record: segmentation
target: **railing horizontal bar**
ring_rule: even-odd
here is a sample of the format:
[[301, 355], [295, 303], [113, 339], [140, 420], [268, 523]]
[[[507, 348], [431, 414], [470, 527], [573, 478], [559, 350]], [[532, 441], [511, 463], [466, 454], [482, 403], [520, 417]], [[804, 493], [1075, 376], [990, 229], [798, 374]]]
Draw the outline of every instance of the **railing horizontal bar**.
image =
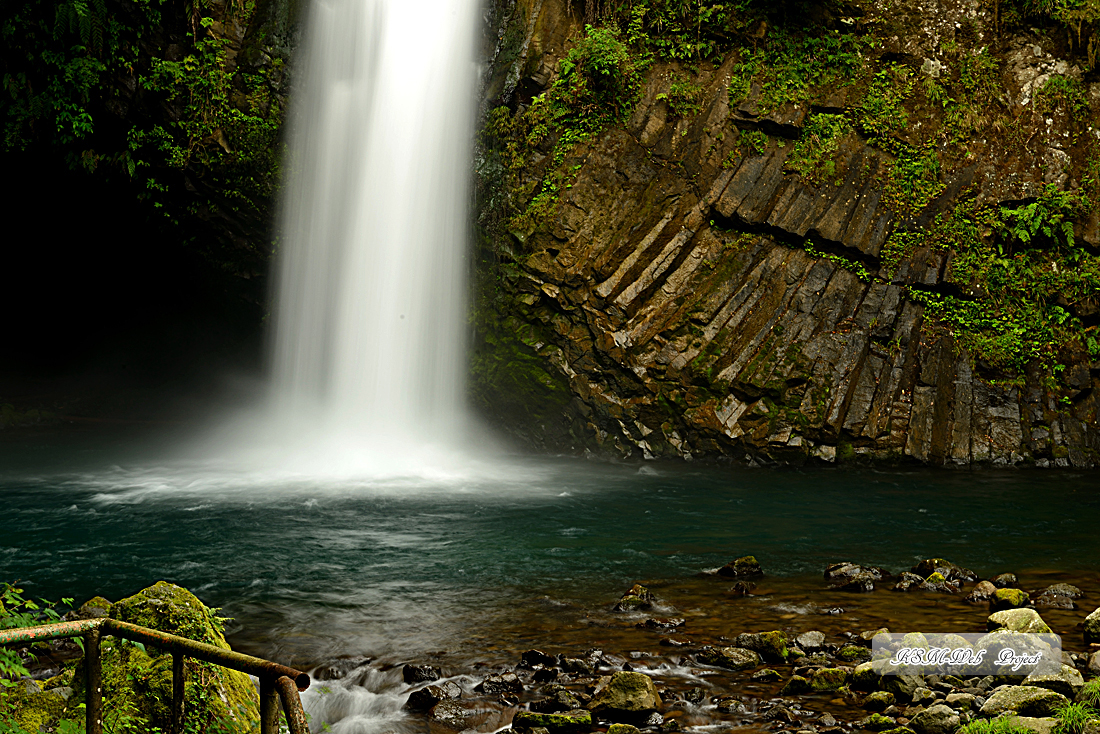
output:
[[102, 628], [103, 634], [111, 634], [174, 651], [179, 651], [190, 657], [220, 665], [263, 678], [275, 679], [284, 676], [290, 677], [299, 691], [306, 690], [311, 682], [307, 673], [283, 665], [200, 642], [112, 619], [105, 619]]
[[19, 643], [30, 643], [59, 638], [79, 636], [102, 625], [106, 619], [100, 618], [96, 619], [61, 622], [27, 628], [16, 628], [0, 631], [0, 645]]

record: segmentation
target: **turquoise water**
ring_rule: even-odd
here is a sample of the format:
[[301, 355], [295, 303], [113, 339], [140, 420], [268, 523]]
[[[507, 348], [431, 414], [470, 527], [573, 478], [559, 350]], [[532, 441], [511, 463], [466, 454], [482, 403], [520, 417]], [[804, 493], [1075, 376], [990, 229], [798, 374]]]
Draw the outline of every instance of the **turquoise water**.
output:
[[0, 552], [4, 580], [22, 579], [29, 593], [49, 598], [124, 597], [162, 578], [187, 587], [237, 619], [235, 631], [247, 646], [299, 660], [316, 660], [343, 652], [388, 655], [466, 646], [472, 635], [513, 627], [514, 617], [541, 605], [567, 605], [583, 610], [605, 607], [637, 579], [659, 584], [691, 579], [740, 555], [754, 554], [771, 577], [817, 578], [828, 561], [852, 560], [900, 571], [921, 558], [940, 554], [985, 575], [1006, 571], [1093, 573], [1100, 548], [1100, 500], [1093, 475], [1043, 471], [969, 472], [827, 468], [784, 470], [684, 464], [615, 464], [571, 458], [499, 456], [456, 469], [388, 479], [330, 478], [256, 473], [210, 462], [150, 459], [156, 452], [122, 451], [126, 440], [46, 437], [0, 444], [5, 517]]

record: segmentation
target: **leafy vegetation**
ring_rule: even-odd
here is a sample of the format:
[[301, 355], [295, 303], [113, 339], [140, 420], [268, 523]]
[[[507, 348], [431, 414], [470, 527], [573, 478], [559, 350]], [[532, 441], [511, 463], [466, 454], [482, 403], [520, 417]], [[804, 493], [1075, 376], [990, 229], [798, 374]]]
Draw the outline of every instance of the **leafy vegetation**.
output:
[[1050, 186], [1034, 201], [1010, 209], [979, 205], [975, 199], [964, 199], [924, 232], [898, 232], [891, 236], [881, 255], [889, 273], [919, 246], [954, 255], [947, 280], [960, 288], [961, 296], [910, 289], [910, 297], [926, 306], [929, 314], [948, 327], [975, 358], [1008, 375], [1020, 375], [1033, 360], [1053, 370], [1067, 351], [1093, 350], [1096, 326], [1086, 327], [1072, 312], [1076, 305], [1100, 296], [1100, 259], [1079, 245], [1074, 238], [1072, 221], [1081, 216], [1090, 203], [1079, 196]]
[[[67, 167], [89, 173], [89, 186], [112, 186], [128, 193], [133, 191], [170, 225], [197, 219], [263, 222], [278, 182], [282, 102], [276, 93], [285, 71], [279, 57], [248, 64], [245, 52], [232, 48], [225, 29], [232, 26], [247, 27], [255, 14], [256, 0], [244, 0], [216, 7], [210, 0], [189, 2], [187, 13], [163, 0], [66, 0], [60, 3], [43, 0], [15, 0], [0, 23], [0, 64], [4, 94], [0, 96], [1, 153], [34, 152], [60, 158]], [[266, 242], [251, 242], [259, 258], [270, 250]]]
[[[527, 109], [513, 117], [507, 108], [498, 108], [491, 113], [488, 128], [491, 135], [504, 143], [504, 162], [513, 182], [515, 214], [509, 222], [510, 230], [520, 232], [529, 231], [555, 212], [561, 191], [570, 184], [581, 164], [562, 171], [566, 156], [579, 144], [593, 138], [609, 126], [624, 123], [641, 95], [644, 65], [620, 39], [618, 31], [612, 28], [596, 28], [589, 26], [586, 34], [560, 63], [557, 78], [549, 90], [535, 98]], [[545, 175], [519, 184], [538, 149], [545, 143], [552, 144]]]
[[688, 78], [677, 74], [673, 76], [672, 82], [668, 92], [657, 95], [657, 99], [666, 100], [670, 108], [676, 114], [680, 116], [689, 116], [699, 113], [702, 109], [703, 90], [701, 86], [693, 82]]
[[1055, 712], [1056, 723], [1054, 729], [1054, 734], [1083, 734], [1088, 730], [1090, 721], [1096, 719], [1100, 714], [1091, 706], [1083, 702], [1067, 703], [1062, 704]]
[[820, 113], [811, 116], [803, 127], [801, 135], [787, 161], [787, 167], [812, 183], [817, 184], [835, 179], [838, 173], [836, 157], [840, 141], [852, 128], [848, 118], [841, 114]]
[[979, 719], [968, 724], [959, 729], [960, 734], [1028, 734], [1031, 730], [1019, 723], [1014, 716], [1002, 716], [997, 718], [987, 719]]

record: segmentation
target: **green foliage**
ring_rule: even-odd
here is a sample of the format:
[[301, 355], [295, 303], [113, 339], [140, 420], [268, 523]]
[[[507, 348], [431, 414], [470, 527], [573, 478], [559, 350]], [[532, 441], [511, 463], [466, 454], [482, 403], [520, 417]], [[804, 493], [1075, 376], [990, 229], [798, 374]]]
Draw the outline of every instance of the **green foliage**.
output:
[[[263, 218], [278, 181], [280, 103], [273, 92], [277, 85], [271, 74], [281, 75], [282, 61], [274, 58], [257, 67], [248, 66], [230, 46], [221, 25], [248, 26], [255, 9], [255, 0], [244, 0], [215, 8], [210, 0], [188, 2], [187, 27], [173, 28], [166, 24], [182, 22], [175, 12], [167, 12], [164, 0], [136, 0], [122, 4], [117, 0], [15, 0], [0, 26], [0, 64], [4, 94], [0, 96], [1, 151], [46, 150], [59, 155], [71, 167], [97, 175], [93, 185], [112, 184], [141, 192], [140, 197], [173, 224], [190, 215]], [[185, 176], [196, 195], [185, 195], [176, 188]], [[178, 33], [183, 39], [170, 46], [162, 39]]]
[[819, 251], [808, 243], [805, 247], [806, 253], [812, 257], [822, 258], [827, 260], [842, 268], [854, 273], [862, 282], [869, 282], [873, 279], [873, 275], [867, 270], [863, 264], [849, 259], [842, 256]]
[[944, 185], [940, 180], [941, 164], [934, 145], [930, 143], [918, 148], [891, 138], [872, 141], [892, 154], [896, 157], [890, 168], [883, 194], [883, 201], [897, 212], [906, 215], [915, 215], [925, 208], [930, 202], [944, 190]]
[[1079, 80], [1062, 75], [1052, 75], [1036, 93], [1034, 103], [1036, 111], [1042, 114], [1052, 114], [1060, 111], [1066, 114], [1070, 119], [1071, 123], [1079, 123], [1087, 120], [1089, 109], [1088, 96], [1083, 84]]
[[816, 91], [828, 86], [841, 86], [853, 83], [862, 71], [865, 62], [863, 51], [872, 46], [873, 40], [830, 31], [815, 35], [808, 30], [796, 34], [781, 28], [771, 30], [763, 43], [752, 52], [744, 51], [741, 62], [733, 68], [729, 89], [730, 105], [740, 104], [748, 94], [754, 81], [761, 85], [759, 104], [761, 111], [767, 112], [789, 102], [808, 102]]
[[906, 128], [908, 124], [908, 114], [904, 107], [904, 103], [911, 95], [914, 83], [911, 71], [903, 64], [891, 63], [878, 70], [872, 77], [866, 93], [860, 103], [855, 109], [856, 122], [865, 135], [874, 138], [886, 136]]
[[1093, 679], [1084, 685], [1077, 697], [1077, 702], [1084, 704], [1095, 709], [1100, 709], [1100, 679]]
[[[66, 598], [57, 603], [40, 599], [36, 602], [23, 596], [24, 590], [6, 582], [0, 582], [0, 630], [28, 627], [60, 621], [60, 614], [55, 610], [58, 605], [71, 606], [72, 598]], [[28, 674], [23, 661], [16, 651], [0, 646], [0, 685], [8, 686], [12, 684], [12, 680]]]
[[761, 155], [766, 151], [769, 140], [769, 136], [761, 130], [746, 129], [742, 129], [739, 133], [736, 145], [742, 155]]
[[819, 184], [837, 177], [836, 157], [840, 141], [852, 128], [847, 116], [822, 113], [811, 116], [803, 128], [802, 133], [786, 163], [787, 168], [799, 174], [810, 183]]
[[1081, 216], [1089, 204], [1078, 195], [1048, 186], [1037, 200], [1012, 209], [983, 206], [972, 199], [961, 200], [950, 213], [940, 215], [926, 232], [894, 233], [883, 249], [882, 258], [889, 271], [919, 247], [955, 254], [946, 279], [959, 287], [963, 295], [957, 296], [911, 289], [909, 297], [925, 305], [929, 315], [948, 327], [971, 355], [1006, 375], [1019, 376], [1033, 361], [1053, 370], [1064, 350], [1092, 350], [1095, 337], [1065, 306], [1100, 296], [1100, 258], [1081, 248], [1074, 238], [1071, 219]]
[[[509, 229], [519, 232], [528, 232], [555, 212], [561, 191], [570, 185], [580, 167], [580, 163], [567, 170], [561, 170], [566, 156], [579, 144], [593, 138], [609, 126], [625, 122], [641, 95], [644, 61], [631, 54], [630, 49], [621, 41], [617, 29], [588, 27], [586, 34], [560, 63], [558, 76], [551, 88], [534, 99], [526, 110], [513, 117], [506, 108], [499, 108], [491, 113], [486, 131], [504, 144], [503, 158], [511, 180], [515, 206], [524, 206], [509, 220]], [[554, 145], [543, 178], [522, 181], [533, 154], [544, 142], [552, 140]]]
[[951, 66], [954, 70], [947, 78], [937, 79], [928, 74], [923, 77], [921, 87], [928, 102], [933, 108], [939, 108], [942, 116], [941, 139], [965, 156], [969, 145], [981, 126], [986, 123], [989, 111], [1002, 91], [999, 78], [999, 63], [987, 47], [976, 54], [956, 51], [948, 57], [954, 60]]
[[667, 60], [695, 61], [718, 59], [729, 46], [731, 36], [745, 27], [757, 17], [748, 11], [748, 2], [714, 3], [686, 2], [682, 0], [634, 0], [625, 6], [620, 6], [616, 19], [626, 30], [627, 44]]
[[1089, 722], [1100, 715], [1094, 708], [1083, 702], [1071, 703], [1062, 703], [1055, 712], [1056, 724], [1054, 728], [1054, 734], [1083, 734], [1089, 727]]
[[658, 99], [666, 100], [670, 108], [676, 114], [680, 116], [690, 116], [699, 113], [702, 109], [703, 88], [688, 78], [674, 74], [669, 92], [656, 95]]
[[979, 719], [968, 724], [959, 729], [959, 734], [1028, 734], [1032, 731], [1018, 722], [1014, 716], [1003, 716], [991, 719]]

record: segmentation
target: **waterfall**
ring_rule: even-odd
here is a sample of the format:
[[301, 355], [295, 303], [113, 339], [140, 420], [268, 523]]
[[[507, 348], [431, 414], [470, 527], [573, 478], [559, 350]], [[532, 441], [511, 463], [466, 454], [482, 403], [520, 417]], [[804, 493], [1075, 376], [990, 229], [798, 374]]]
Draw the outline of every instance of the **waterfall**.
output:
[[408, 445], [445, 444], [459, 434], [463, 411], [467, 209], [476, 81], [474, 44], [479, 0], [314, 0], [303, 47], [304, 64], [292, 104], [288, 181], [277, 248], [275, 330], [273, 357], [275, 396], [286, 411], [337, 440], [385, 456]]

